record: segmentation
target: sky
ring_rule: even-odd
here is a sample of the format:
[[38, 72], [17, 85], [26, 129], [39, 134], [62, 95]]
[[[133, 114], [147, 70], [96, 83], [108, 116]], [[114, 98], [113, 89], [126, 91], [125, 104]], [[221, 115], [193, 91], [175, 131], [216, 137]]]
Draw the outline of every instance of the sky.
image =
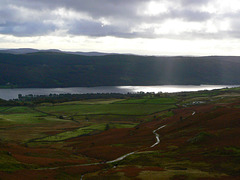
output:
[[87, 52], [92, 51], [116, 53], [129, 53], [143, 55], [189, 55], [194, 56], [217, 55], [240, 55], [240, 0], [0, 0], [0, 48], [25, 48], [48, 49], [58, 49], [68, 51], [82, 51]]

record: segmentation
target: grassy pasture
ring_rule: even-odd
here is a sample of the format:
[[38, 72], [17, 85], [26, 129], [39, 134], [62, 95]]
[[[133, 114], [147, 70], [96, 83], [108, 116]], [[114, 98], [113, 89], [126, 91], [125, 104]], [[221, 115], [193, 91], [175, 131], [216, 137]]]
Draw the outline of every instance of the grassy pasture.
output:
[[[60, 121], [64, 121], [55, 117], [49, 116], [43, 113], [39, 112], [36, 111], [28, 107], [20, 106], [16, 106], [18, 107], [14, 107], [8, 108], [10, 107], [5, 107], [5, 108], [4, 111], [0, 112], [0, 125], [4, 125], [9, 124], [9, 125], [14, 124], [24, 124], [43, 123]], [[4, 107], [1, 107], [2, 110]]]
[[114, 103], [125, 104], [173, 104], [177, 102], [178, 101], [174, 98], [143, 98], [139, 99], [129, 99], [121, 101], [120, 101]]
[[115, 103], [124, 104], [141, 104], [146, 103], [147, 99], [143, 98], [139, 99], [128, 99], [121, 101]]
[[[43, 138], [35, 140], [36, 141], [49, 141], [47, 142], [61, 141], [72, 138], [84, 135], [87, 135], [95, 131], [102, 131], [106, 129], [107, 125], [106, 123], [101, 123], [103, 124], [94, 124], [86, 127], [82, 127], [72, 131], [65, 131], [65, 132]], [[131, 128], [137, 125], [138, 124], [116, 124], [110, 123], [112, 124], [108, 124], [108, 128]]]
[[37, 113], [35, 111], [28, 107], [24, 106], [15, 106], [17, 107], [12, 107], [5, 110], [4, 111], [3, 113], [6, 114], [10, 114], [25, 113], [29, 114], [32, 113]]
[[0, 112], [2, 112], [10, 108], [11, 107], [0, 107]]
[[62, 120], [54, 117], [48, 116], [45, 115], [41, 113], [36, 112], [34, 113], [25, 113], [7, 114], [0, 114], [0, 124], [28, 124], [41, 123], [54, 122], [61, 121], [65, 121], [67, 120]]
[[140, 115], [148, 115], [157, 112], [173, 108], [175, 108], [175, 105], [171, 105], [151, 104], [112, 104], [92, 105], [87, 104], [85, 105], [69, 105], [49, 106], [41, 106], [37, 108], [38, 110], [49, 113], [59, 115], [111, 115]]
[[67, 105], [82, 104], [108, 104], [115, 103], [119, 101], [123, 101], [120, 99], [92, 99], [88, 100], [74, 101], [59, 103], [55, 105]]

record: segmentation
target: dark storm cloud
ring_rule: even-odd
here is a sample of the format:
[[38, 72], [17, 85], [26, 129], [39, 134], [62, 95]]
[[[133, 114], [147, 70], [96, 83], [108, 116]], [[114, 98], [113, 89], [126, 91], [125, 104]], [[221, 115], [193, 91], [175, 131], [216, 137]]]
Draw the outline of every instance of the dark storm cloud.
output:
[[18, 36], [34, 36], [45, 35], [49, 33], [54, 31], [56, 27], [54, 25], [50, 24], [46, 24], [39, 22], [27, 22], [23, 23], [11, 22], [6, 22], [8, 23], [4, 23], [0, 24], [0, 33], [3, 34], [8, 34]]
[[135, 8], [140, 6], [146, 2], [149, 2], [145, 0], [118, 0], [120, 1], [114, 0], [82, 0], [61, 0], [55, 1], [43, 0], [36, 2], [37, 1], [27, 0], [11, 0], [7, 2], [20, 6], [26, 7], [32, 9], [46, 10], [47, 9], [52, 10], [58, 8], [66, 8], [66, 9], [78, 11], [87, 13], [96, 18], [99, 17], [113, 17], [111, 16], [118, 17], [131, 16], [135, 14]]
[[74, 21], [69, 24], [68, 33], [70, 34], [79, 35], [94, 36], [98, 37], [105, 36], [114, 36], [128, 38], [136, 37], [137, 35], [136, 33], [132, 32], [128, 32], [128, 29], [121, 28], [121, 27], [105, 25], [99, 22], [95, 22], [91, 21], [82, 20], [80, 21]]
[[17, 8], [7, 4], [4, 4], [0, 9], [0, 34], [8, 34], [16, 36], [34, 36], [45, 35], [56, 30], [56, 26], [52, 23], [47, 22], [45, 17], [43, 16], [39, 16], [39, 14], [36, 14], [27, 12], [27, 10], [23, 9], [17, 9]]
[[[130, 33], [131, 26], [127, 26], [128, 22], [133, 22], [138, 19], [135, 9], [140, 6], [146, 1], [142, 0], [133, 0], [129, 1], [125, 0], [118, 1], [106, 0], [97, 1], [93, 0], [83, 1], [69, 0], [49, 1], [43, 0], [39, 1], [25, 0], [17, 1], [19, 0], [8, 0], [10, 1], [0, 0], [0, 2], [3, 6], [0, 10], [0, 33], [5, 34], [11, 34], [15, 36], [28, 36], [45, 34], [50, 31], [65, 29], [69, 33], [78, 35], [95, 36], [118, 36], [125, 37], [133, 36], [134, 33]], [[82, 19], [80, 17], [76, 17], [78, 20], [73, 21], [50, 13], [62, 7], [64, 10], [69, 12], [73, 11], [87, 14], [93, 21]], [[111, 22], [111, 25], [102, 27], [101, 18], [104, 18]], [[18, 8], [23, 8], [24, 13], [30, 11], [32, 16], [33, 17], [23, 17], [22, 13]], [[56, 24], [59, 20], [64, 26], [58, 26], [57, 30]], [[49, 14], [45, 16], [37, 17], [41, 14]], [[45, 22], [50, 20], [50, 22], [46, 23]]]
[[[0, 34], [10, 34], [16, 36], [34, 36], [43, 35], [57, 31], [63, 31], [68, 34], [77, 35], [101, 37], [102, 36], [111, 36], [129, 38], [142, 37], [147, 38], [162, 37], [162, 35], [156, 34], [154, 30], [155, 26], [160, 25], [167, 20], [172, 19], [178, 19], [187, 22], [205, 22], [212, 18], [216, 18], [216, 15], [203, 11], [199, 8], [211, 2], [210, 0], [177, 0], [173, 1], [161, 0], [155, 1], [163, 4], [167, 3], [171, 3], [166, 12], [151, 16], [144, 14], [144, 10], [150, 1], [148, 0], [67, 0], [59, 0], [55, 1], [43, 0], [39, 1], [29, 0], [0, 0], [1, 7], [0, 8]], [[53, 13], [62, 8], [66, 13], [65, 15]], [[191, 33], [199, 36], [200, 37], [204, 37], [204, 32]], [[149, 27], [140, 28], [140, 24], [149, 24]], [[74, 12], [75, 16], [69, 16], [69, 12]], [[168, 36], [173, 37], [174, 35], [169, 34]], [[104, 25], [104, 20], [108, 22]]]

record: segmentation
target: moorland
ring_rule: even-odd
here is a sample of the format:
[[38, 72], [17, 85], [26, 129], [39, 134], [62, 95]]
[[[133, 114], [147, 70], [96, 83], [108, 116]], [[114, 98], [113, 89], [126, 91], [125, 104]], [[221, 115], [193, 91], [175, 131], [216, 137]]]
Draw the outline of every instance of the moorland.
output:
[[[240, 88], [207, 91], [174, 93], [162, 93], [156, 94], [150, 93], [134, 96], [99, 98], [89, 98], [62, 100], [61, 98], [53, 100], [49, 97], [38, 99], [23, 99], [12, 101], [0, 100], [0, 179], [56, 179], [240, 179], [240, 173], [240, 110]], [[127, 154], [127, 157], [119, 158]]]

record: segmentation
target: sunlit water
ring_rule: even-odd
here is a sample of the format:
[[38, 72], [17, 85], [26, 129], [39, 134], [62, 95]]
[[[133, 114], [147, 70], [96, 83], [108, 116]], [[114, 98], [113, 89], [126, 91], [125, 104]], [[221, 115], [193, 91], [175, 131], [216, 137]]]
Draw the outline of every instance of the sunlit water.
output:
[[14, 99], [18, 98], [18, 94], [27, 95], [31, 94], [35, 95], [39, 95], [60, 94], [66, 94], [68, 93], [73, 94], [77, 94], [98, 93], [120, 93], [124, 94], [127, 93], [148, 92], [152, 92], [156, 93], [161, 92], [166, 92], [171, 93], [175, 92], [192, 91], [208, 90], [219, 89], [227, 87], [235, 87], [237, 86], [219, 85], [202, 85], [198, 86], [190, 85], [162, 85], [160, 86], [112, 86], [90, 87], [83, 87], [61, 88], [31, 88], [9, 89], [0, 89], [0, 98], [3, 99], [9, 100], [10, 99]]

